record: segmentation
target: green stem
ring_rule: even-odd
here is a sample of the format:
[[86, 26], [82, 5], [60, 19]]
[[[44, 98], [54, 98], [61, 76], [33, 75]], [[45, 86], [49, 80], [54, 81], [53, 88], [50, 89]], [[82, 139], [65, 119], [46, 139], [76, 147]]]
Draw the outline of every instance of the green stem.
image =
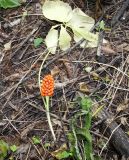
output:
[[50, 52], [48, 52], [44, 58], [41, 65], [39, 71], [38, 78], [39, 90], [40, 88], [41, 82], [40, 75], [41, 77], [41, 72], [44, 64]]
[[56, 139], [52, 125], [50, 117], [49, 106], [49, 96], [46, 96], [46, 106], [45, 104], [47, 118], [48, 119], [48, 123], [53, 137], [54, 141], [56, 141]]

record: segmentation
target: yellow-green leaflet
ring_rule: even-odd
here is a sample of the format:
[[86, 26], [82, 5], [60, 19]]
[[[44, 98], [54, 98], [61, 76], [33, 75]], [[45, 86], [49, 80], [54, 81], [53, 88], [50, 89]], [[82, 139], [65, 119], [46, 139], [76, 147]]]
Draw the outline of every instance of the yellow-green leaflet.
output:
[[42, 9], [43, 15], [47, 18], [51, 20], [55, 20], [61, 22], [68, 22], [71, 17], [70, 13], [72, 12], [72, 8], [70, 7], [68, 3], [65, 3], [61, 1], [57, 0], [58, 1], [46, 1], [43, 6]]
[[67, 24], [67, 26], [68, 26], [73, 29], [74, 28], [85, 28], [86, 31], [90, 31], [93, 26], [94, 26], [95, 22], [95, 20], [91, 17], [90, 17], [83, 12], [78, 8], [75, 8], [72, 12], [72, 17], [71, 18]]
[[70, 46], [71, 37], [66, 30], [66, 27], [65, 29], [62, 25], [61, 27], [59, 39], [59, 45], [61, 49], [65, 51], [66, 50], [71, 47]]
[[49, 51], [53, 54], [55, 54], [57, 46], [58, 40], [58, 31], [55, 29], [50, 29], [50, 30], [47, 35], [45, 41], [47, 47]]

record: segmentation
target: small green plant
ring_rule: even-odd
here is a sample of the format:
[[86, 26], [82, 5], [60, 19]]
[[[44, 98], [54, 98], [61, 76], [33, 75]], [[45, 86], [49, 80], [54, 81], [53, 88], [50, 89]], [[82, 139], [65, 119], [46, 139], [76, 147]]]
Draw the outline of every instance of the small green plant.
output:
[[33, 136], [32, 139], [33, 143], [36, 144], [40, 144], [41, 140], [40, 137], [36, 136]]
[[62, 160], [72, 157], [72, 153], [68, 151], [63, 151], [56, 153], [55, 157], [57, 158], [55, 159]]
[[71, 157], [72, 154], [71, 153], [67, 151], [63, 151], [63, 152], [57, 154], [57, 159], [61, 160], [64, 159]]
[[17, 150], [17, 146], [16, 145], [12, 145], [11, 144], [10, 149], [12, 152], [16, 152]]
[[[92, 116], [91, 111], [92, 103], [91, 99], [87, 97], [82, 97], [80, 101], [81, 110], [82, 108], [81, 112], [77, 113], [72, 120], [71, 124], [72, 128], [72, 133], [71, 131], [68, 135], [68, 137], [70, 144], [70, 150], [72, 154], [75, 158], [77, 160], [84, 160], [82, 159], [88, 160], [92, 160], [94, 159], [93, 155], [92, 146], [92, 137], [90, 133], [91, 121]], [[83, 120], [82, 119], [83, 124], [82, 127], [79, 127], [76, 125], [80, 116], [81, 116]], [[82, 142], [83, 140], [83, 154], [81, 149], [80, 151], [79, 143]]]
[[40, 46], [40, 45], [43, 41], [43, 39], [41, 38], [37, 38], [35, 39], [34, 40], [34, 45], [36, 48]]
[[57, 159], [58, 160], [62, 160], [73, 157], [71, 152], [68, 150], [66, 144], [63, 144], [60, 148], [55, 151], [51, 152], [51, 155]]
[[0, 0], [0, 8], [4, 8], [4, 9], [17, 7], [21, 5], [20, 2], [20, 0]]
[[104, 30], [105, 30], [105, 23], [102, 19], [102, 22], [101, 20], [96, 28], [97, 31]]
[[51, 144], [47, 142], [44, 144], [44, 148], [48, 148], [52, 145]]
[[104, 30], [105, 28], [105, 24], [103, 20], [101, 21], [100, 21], [99, 25], [99, 29]]
[[0, 140], [0, 160], [4, 160], [4, 159], [7, 155], [9, 148], [8, 144], [6, 142], [2, 140]]
[[10, 159], [8, 160], [14, 160], [16, 159], [12, 156], [8, 158]]
[[[17, 151], [17, 149], [18, 149], [16, 145], [10, 145], [4, 141], [2, 140], [0, 140], [0, 160], [4, 160], [8, 153], [8, 151], [12, 151], [13, 153]], [[14, 159], [12, 155], [10, 158], [9, 156], [9, 160], [13, 160]]]

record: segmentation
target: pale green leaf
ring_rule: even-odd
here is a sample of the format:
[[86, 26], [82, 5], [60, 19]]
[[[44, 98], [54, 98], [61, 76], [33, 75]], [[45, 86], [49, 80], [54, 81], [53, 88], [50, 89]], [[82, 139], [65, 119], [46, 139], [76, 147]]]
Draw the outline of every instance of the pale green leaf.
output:
[[3, 7], [1, 8], [5, 8], [4, 9], [17, 7], [21, 5], [20, 2], [20, 0], [0, 0], [0, 8]]
[[[88, 48], [94, 48], [98, 46], [98, 33], [94, 34], [90, 32], [84, 32], [84, 35], [82, 30], [79, 34], [77, 31], [73, 31], [74, 33], [74, 38], [75, 42], [79, 42], [82, 38], [86, 39], [86, 41], [82, 42], [80, 46], [80, 47], [85, 48], [83, 47]], [[104, 39], [103, 40], [103, 44], [108, 43], [108, 41]]]
[[65, 159], [71, 157], [72, 155], [73, 154], [67, 151], [59, 151], [61, 152], [57, 152], [55, 155], [56, 159], [59, 160]]
[[51, 146], [51, 144], [47, 142], [44, 144], [44, 148], [47, 148]]
[[97, 42], [88, 42], [88, 44], [86, 40], [79, 46], [82, 48], [93, 48], [97, 47]]
[[70, 46], [71, 37], [66, 30], [66, 27], [65, 29], [62, 25], [61, 27], [59, 41], [59, 45], [62, 50], [66, 50], [71, 47]]
[[98, 42], [98, 34], [97, 33], [95, 34], [88, 31], [84, 28], [76, 28], [75, 32], [77, 33], [81, 36], [83, 36], [81, 37], [89, 41], [94, 42]]
[[17, 150], [17, 146], [16, 145], [12, 145], [11, 147], [10, 145], [10, 149], [12, 152], [16, 152]]
[[57, 46], [58, 40], [58, 31], [54, 29], [50, 29], [50, 31], [49, 31], [47, 36], [46, 37], [45, 42], [48, 50], [53, 54], [55, 54]]
[[41, 139], [39, 139], [41, 138], [37, 136], [33, 136], [32, 139], [33, 143], [36, 144], [40, 144]]
[[[74, 38], [75, 42], [79, 42], [83, 37], [77, 32], [74, 30], [73, 29], [74, 34]], [[81, 46], [83, 49], [86, 43], [86, 41], [83, 41], [80, 46]]]
[[0, 160], [3, 160], [7, 155], [7, 151], [8, 153], [9, 148], [8, 144], [4, 141], [2, 140], [0, 140]]
[[100, 29], [104, 30], [105, 28], [105, 24], [103, 20], [101, 22], [100, 20], [99, 27]]
[[[83, 29], [79, 28], [78, 31], [73, 30], [74, 34], [74, 38], [75, 42], [77, 42], [81, 40], [83, 38], [87, 40], [87, 41], [85, 41], [80, 45], [83, 49], [84, 47], [88, 48], [92, 48], [97, 47], [98, 41], [98, 34], [94, 34], [90, 32], [87, 32]], [[86, 42], [88, 41], [88, 43]]]
[[72, 156], [72, 153], [71, 152], [67, 150], [67, 148], [66, 144], [64, 144], [60, 146], [61, 147], [56, 150], [52, 152], [51, 151], [51, 155], [57, 159], [58, 160], [66, 159], [67, 158]]
[[65, 3], [61, 1], [57, 0], [58, 1], [46, 1], [43, 6], [42, 9], [43, 15], [47, 18], [51, 20], [55, 20], [61, 22], [68, 22], [70, 20], [71, 16], [72, 9], [69, 5], [68, 3]]
[[95, 20], [87, 15], [78, 8], [74, 9], [72, 13], [72, 17], [67, 24], [67, 26], [69, 26], [71, 28], [76, 30], [76, 28], [85, 28], [86, 31], [90, 31], [93, 26], [94, 26]]
[[27, 10], [25, 10], [22, 15], [22, 20], [24, 20], [24, 19], [28, 14]]
[[43, 41], [43, 39], [41, 37], [39, 38], [34, 39], [34, 45], [35, 47], [39, 47], [40, 45]]
[[[97, 47], [98, 39], [98, 34], [91, 33], [90, 31], [93, 26], [94, 26], [95, 20], [91, 17], [90, 17], [83, 12], [78, 8], [74, 9], [72, 13], [72, 17], [68, 23], [67, 22], [67, 26], [68, 26], [73, 30], [74, 34], [74, 40], [77, 42], [81, 40], [83, 38], [87, 40], [88, 42], [89, 43], [85, 46], [88, 48], [89, 47], [93, 48], [91, 47]], [[80, 46], [84, 48], [85, 44], [87, 43], [85, 40]]]
[[81, 100], [80, 104], [81, 104], [82, 109], [87, 111], [87, 109], [88, 111], [90, 107], [91, 109], [92, 103], [92, 102], [90, 98], [88, 97], [83, 97]]

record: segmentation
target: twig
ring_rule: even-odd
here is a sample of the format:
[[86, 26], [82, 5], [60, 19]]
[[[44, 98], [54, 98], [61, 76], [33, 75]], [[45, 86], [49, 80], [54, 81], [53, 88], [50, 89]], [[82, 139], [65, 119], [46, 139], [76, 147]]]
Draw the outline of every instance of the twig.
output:
[[[105, 133], [104, 133], [108, 138], [109, 136], [109, 139], [107, 143], [105, 144], [107, 145], [109, 141], [110, 141], [110, 142], [114, 147], [121, 155], [125, 155], [125, 157], [129, 157], [129, 139], [127, 135], [125, 133], [115, 121], [111, 121], [112, 119], [112, 114], [105, 110], [107, 109], [105, 107], [98, 115], [98, 119], [101, 120], [103, 120], [101, 126], [102, 126], [101, 129], [105, 129]], [[105, 147], [105, 145], [101, 152], [100, 154], [101, 154], [103, 150]], [[118, 130], [117, 131], [117, 132], [114, 131]]]
[[28, 160], [29, 155], [31, 147], [31, 145], [30, 145], [27, 153], [26, 158], [25, 160]]
[[88, 61], [90, 60], [86, 61], [71, 61], [74, 63], [78, 62], [83, 63], [87, 63], [85, 62], [90, 63], [97, 64], [106, 66], [114, 69], [118, 71], [124, 75], [128, 78], [129, 78], [129, 75], [125, 73], [121, 70], [118, 68], [116, 68], [116, 67], [109, 64], [106, 64], [94, 61]]
[[44, 159], [41, 154], [36, 145], [35, 146], [30, 138], [29, 139], [29, 140], [34, 147], [37, 152], [39, 155], [41, 159], [41, 160], [45, 160]]
[[105, 144], [100, 152], [99, 156], [101, 156], [103, 151], [109, 142], [111, 140], [112, 136], [117, 129], [122, 125], [120, 123], [112, 132], [108, 140]]
[[111, 22], [112, 26], [116, 25], [116, 24], [120, 19], [129, 5], [129, 0], [126, 0], [123, 4], [122, 6], [118, 11], [113, 17]]

